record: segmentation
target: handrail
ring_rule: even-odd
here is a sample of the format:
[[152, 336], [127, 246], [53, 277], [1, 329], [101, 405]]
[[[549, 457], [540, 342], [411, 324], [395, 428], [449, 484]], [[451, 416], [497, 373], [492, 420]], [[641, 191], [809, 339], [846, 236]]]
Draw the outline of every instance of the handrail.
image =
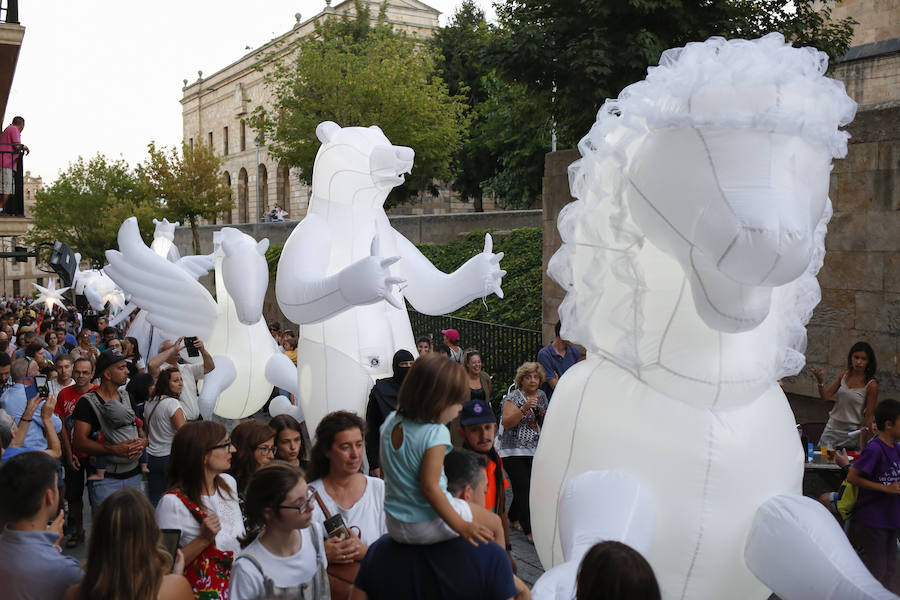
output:
[[[6, 195], [4, 190], [7, 183], [6, 178], [12, 176], [12, 192], [4, 205], [0, 205], [0, 210], [2, 210], [5, 216], [15, 216], [20, 217], [24, 216], [24, 180], [23, 155], [22, 151], [6, 150], [0, 150], [0, 196]], [[9, 168], [14, 164], [14, 169]]]
[[18, 0], [0, 0], [0, 13], [5, 13], [4, 22], [10, 24], [19, 24], [18, 15]]

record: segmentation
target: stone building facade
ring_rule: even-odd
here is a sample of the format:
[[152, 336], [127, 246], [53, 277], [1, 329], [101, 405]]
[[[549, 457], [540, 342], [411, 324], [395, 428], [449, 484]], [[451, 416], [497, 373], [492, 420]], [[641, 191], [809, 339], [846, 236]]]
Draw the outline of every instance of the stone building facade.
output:
[[[209, 76], [202, 75], [193, 83], [184, 82], [182, 103], [184, 141], [190, 145], [201, 142], [212, 146], [223, 158], [223, 177], [233, 190], [234, 210], [216, 220], [220, 223], [244, 223], [262, 221], [265, 213], [277, 205], [287, 211], [289, 219], [299, 219], [305, 214], [309, 198], [309, 187], [300, 181], [296, 172], [269, 155], [264, 144], [257, 145], [255, 132], [245, 123], [254, 107], [267, 104], [268, 98], [263, 79], [273, 54], [279, 48], [313, 33], [316, 23], [331, 15], [355, 14], [354, 0], [346, 0], [331, 7], [331, 0], [326, 0], [326, 9], [304, 21], [298, 12], [292, 29]], [[430, 37], [437, 28], [439, 11], [417, 0], [386, 0], [386, 18], [394, 27], [421, 38]], [[362, 0], [369, 7], [372, 17], [377, 18], [382, 3], [375, 0]]]
[[[56, 276], [40, 270], [37, 266], [34, 258], [30, 258], [25, 262], [17, 262], [12, 259], [0, 259], [0, 284], [2, 291], [0, 295], [7, 296], [23, 295], [28, 296], [35, 290], [32, 284], [46, 285], [51, 277]], [[26, 171], [23, 177], [24, 185], [24, 198], [25, 218], [28, 223], [28, 230], [31, 226], [30, 222], [35, 201], [35, 192], [42, 189], [43, 182], [41, 176], [32, 176], [30, 171]], [[9, 252], [18, 244], [22, 245], [15, 236], [2, 236], [0, 240], [1, 251]]]
[[[858, 21], [850, 51], [833, 65], [831, 76], [841, 80], [859, 106], [856, 118], [847, 129], [852, 135], [846, 159], [835, 161], [831, 177], [830, 196], [835, 212], [827, 230], [825, 263], [818, 276], [823, 296], [808, 326], [807, 365], [825, 368], [832, 379], [845, 367], [849, 348], [857, 340], [869, 341], [877, 355], [880, 398], [900, 398], [900, 4], [894, 0], [844, 0], [833, 9], [834, 18], [852, 17]], [[544, 272], [543, 283], [543, 332], [546, 340], [552, 339], [557, 310], [564, 291], [546, 275], [546, 263], [562, 243], [555, 224], [560, 211], [570, 200], [566, 168], [580, 157], [576, 149], [547, 154], [543, 187]], [[784, 389], [793, 396], [817, 396], [814, 379], [808, 370], [784, 381]]]

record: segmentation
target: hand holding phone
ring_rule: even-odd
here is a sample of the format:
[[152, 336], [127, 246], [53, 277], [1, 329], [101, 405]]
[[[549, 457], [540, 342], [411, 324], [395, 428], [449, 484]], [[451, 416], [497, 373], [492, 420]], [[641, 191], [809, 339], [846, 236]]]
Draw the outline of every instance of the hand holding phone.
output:
[[182, 531], [179, 529], [162, 529], [161, 544], [163, 548], [172, 558], [172, 569], [175, 566], [179, 549], [179, 544]]
[[196, 340], [197, 342], [197, 337], [193, 336], [185, 336], [183, 339], [188, 356], [192, 357], [196, 357], [200, 355], [200, 351], [195, 346]]
[[46, 398], [49, 394], [49, 388], [47, 384], [47, 379], [46, 375], [39, 374], [34, 376], [34, 380], [36, 388], [38, 393], [42, 398]]

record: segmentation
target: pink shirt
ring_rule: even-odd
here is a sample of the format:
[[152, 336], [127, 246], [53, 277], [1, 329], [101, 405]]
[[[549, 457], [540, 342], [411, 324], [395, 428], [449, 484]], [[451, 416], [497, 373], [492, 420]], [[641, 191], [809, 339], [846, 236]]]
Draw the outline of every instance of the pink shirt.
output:
[[18, 153], [14, 154], [9, 153], [13, 150], [13, 144], [21, 144], [20, 132], [17, 126], [10, 124], [0, 135], [0, 163], [0, 167], [16, 170], [17, 166]]

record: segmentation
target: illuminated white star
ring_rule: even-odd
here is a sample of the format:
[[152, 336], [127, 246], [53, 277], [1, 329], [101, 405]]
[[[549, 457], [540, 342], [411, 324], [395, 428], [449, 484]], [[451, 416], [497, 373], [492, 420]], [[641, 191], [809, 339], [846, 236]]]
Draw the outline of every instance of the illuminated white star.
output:
[[52, 310], [54, 305], [58, 305], [63, 308], [62, 298], [62, 294], [69, 290], [69, 287], [56, 289], [56, 279], [51, 279], [47, 287], [40, 286], [36, 283], [32, 284], [40, 293], [33, 304], [44, 303], [47, 310]]

